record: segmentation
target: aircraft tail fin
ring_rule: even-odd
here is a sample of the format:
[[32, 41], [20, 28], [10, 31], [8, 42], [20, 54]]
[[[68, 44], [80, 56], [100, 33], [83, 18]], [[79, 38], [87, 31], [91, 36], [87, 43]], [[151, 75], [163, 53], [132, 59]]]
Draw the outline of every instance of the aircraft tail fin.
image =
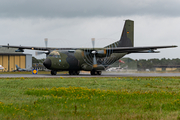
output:
[[120, 40], [105, 47], [105, 48], [112, 47], [134, 47], [134, 21], [130, 20], [126, 20], [124, 26], [120, 39]]
[[120, 47], [134, 47], [134, 21], [130, 20], [126, 20], [124, 26], [121, 37], [119, 41], [117, 46]]
[[16, 64], [16, 68], [19, 69], [21, 68]]

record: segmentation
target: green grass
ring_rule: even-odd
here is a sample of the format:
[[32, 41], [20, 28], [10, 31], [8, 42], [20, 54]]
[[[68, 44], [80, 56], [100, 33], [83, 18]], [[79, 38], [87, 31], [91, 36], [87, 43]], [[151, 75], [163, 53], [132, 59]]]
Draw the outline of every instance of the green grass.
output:
[[56, 78], [25, 78], [4, 78], [0, 79], [0, 119], [18, 119], [22, 120], [27, 119], [38, 119], [42, 120], [47, 119], [99, 119], [139, 119], [180, 119], [180, 77], [141, 77], [103, 78], [62, 78], [64, 77]]

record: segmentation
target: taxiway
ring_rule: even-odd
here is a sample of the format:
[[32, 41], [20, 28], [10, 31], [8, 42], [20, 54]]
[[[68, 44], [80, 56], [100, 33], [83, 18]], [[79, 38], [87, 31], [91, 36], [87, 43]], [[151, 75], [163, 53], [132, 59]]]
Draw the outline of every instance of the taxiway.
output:
[[12, 77], [10, 78], [15, 77], [31, 77], [29, 78], [38, 77], [132, 77], [130, 76], [135, 77], [160, 77], [162, 76], [163, 77], [180, 76], [180, 73], [119, 73], [111, 72], [113, 73], [107, 72], [103, 72], [102, 75], [90, 75], [89, 73], [85, 73], [78, 75], [61, 74], [54, 75], [46, 74], [39, 74], [35, 75], [31, 74], [0, 74], [0, 77], [3, 78]]

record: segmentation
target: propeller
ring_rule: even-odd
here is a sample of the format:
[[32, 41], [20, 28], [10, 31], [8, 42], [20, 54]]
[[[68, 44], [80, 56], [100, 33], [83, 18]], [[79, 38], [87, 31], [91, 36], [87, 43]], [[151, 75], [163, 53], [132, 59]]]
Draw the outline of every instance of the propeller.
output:
[[[36, 57], [38, 55], [44, 54], [48, 54], [50, 52], [48, 51], [36, 51], [35, 53]], [[45, 43], [45, 47], [47, 48], [48, 44], [48, 38], [46, 38], [44, 39]]]
[[91, 52], [94, 56], [93, 57], [93, 68], [96, 68], [97, 67], [97, 63], [96, 54], [97, 53], [94, 49], [95, 43], [95, 38], [90, 39], [92, 40], [93, 51]]
[[112, 44], [108, 46], [103, 48], [99, 48], [95, 49], [95, 38], [91, 38], [92, 43], [92, 47], [91, 49], [87, 48], [84, 48], [83, 52], [82, 50], [82, 57], [83, 57], [85, 62], [90, 66], [92, 66], [93, 69], [97, 69], [101, 68], [105, 66], [107, 66], [113, 63], [114, 61], [114, 57], [110, 58], [107, 58], [113, 53], [113, 49], [109, 49], [112, 48], [115, 46], [116, 47], [114, 44]]

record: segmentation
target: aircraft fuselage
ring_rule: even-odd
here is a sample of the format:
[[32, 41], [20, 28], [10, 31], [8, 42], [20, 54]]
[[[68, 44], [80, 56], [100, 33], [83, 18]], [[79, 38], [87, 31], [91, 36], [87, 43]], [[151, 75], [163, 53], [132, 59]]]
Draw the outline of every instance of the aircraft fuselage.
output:
[[79, 71], [81, 70], [90, 71], [94, 69], [98, 71], [99, 70], [103, 70], [109, 65], [113, 63], [123, 57], [127, 53], [113, 53], [109, 56], [105, 56], [104, 58], [100, 58], [98, 61], [98, 65], [97, 68], [93, 68], [92, 66], [93, 62], [93, 55], [89, 54], [88, 55], [84, 55], [84, 52], [81, 50], [67, 51], [69, 50], [54, 50], [56, 51], [52, 51], [47, 57], [44, 63], [45, 67], [46, 67], [51, 70], [58, 71], [66, 71], [72, 70]]

